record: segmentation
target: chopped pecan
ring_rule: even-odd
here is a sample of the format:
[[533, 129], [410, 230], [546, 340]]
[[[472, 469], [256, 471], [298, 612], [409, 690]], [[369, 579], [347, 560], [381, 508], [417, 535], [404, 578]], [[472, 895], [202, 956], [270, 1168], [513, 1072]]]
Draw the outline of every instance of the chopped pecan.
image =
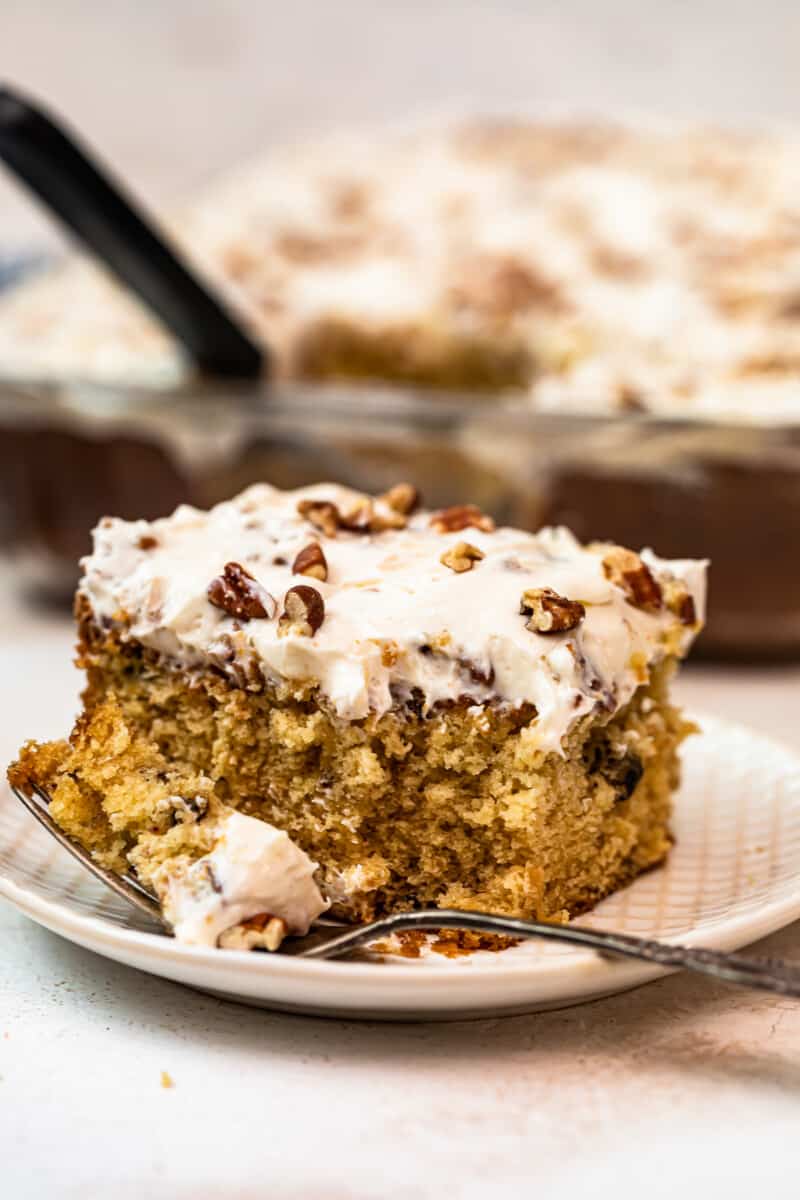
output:
[[[389, 529], [400, 529], [405, 528], [407, 521], [405, 516], [391, 508], [388, 504], [382, 503], [380, 510], [370, 497], [363, 497], [345, 512], [338, 511], [338, 524], [340, 529], [359, 534], [379, 533]], [[381, 497], [377, 503], [381, 503]]]
[[387, 503], [389, 508], [407, 517], [419, 507], [421, 500], [418, 490], [411, 483], [403, 482], [392, 487], [378, 499]]
[[292, 566], [292, 573], [313, 577], [321, 581], [327, 580], [328, 574], [327, 561], [321, 546], [316, 542], [311, 542], [297, 553]]
[[640, 757], [632, 752], [628, 752], [621, 759], [613, 760], [607, 767], [604, 773], [606, 778], [614, 787], [618, 794], [618, 801], [629, 799], [636, 788], [644, 773], [644, 765]]
[[268, 913], [260, 913], [223, 932], [218, 939], [218, 947], [226, 949], [237, 949], [248, 950], [263, 949], [275, 952], [280, 946], [288, 931], [285, 921]]
[[629, 382], [622, 381], [618, 386], [616, 390], [616, 394], [617, 402], [621, 411], [628, 413], [642, 413], [647, 411], [647, 405], [642, 392]]
[[688, 593], [684, 593], [681, 597], [680, 602], [676, 610], [677, 614], [682, 625], [690, 626], [695, 625], [697, 621], [696, 608], [693, 597]]
[[678, 617], [681, 624], [687, 626], [692, 626], [696, 624], [697, 620], [696, 608], [694, 600], [682, 581], [675, 579], [666, 582], [663, 588], [663, 595], [666, 606], [669, 611]]
[[[407, 521], [405, 516], [384, 503], [378, 508], [371, 498], [367, 497], [357, 502], [350, 510], [340, 515], [340, 524], [342, 528], [354, 533], [365, 534], [382, 532], [389, 529], [400, 529], [405, 528]], [[381, 503], [381, 497], [377, 503]]]
[[482, 560], [485, 556], [480, 549], [469, 543], [461, 541], [455, 544], [442, 554], [440, 558], [441, 563], [457, 573], [461, 573], [471, 570], [475, 562]]
[[591, 743], [585, 748], [583, 754], [585, 766], [589, 775], [598, 774], [612, 786], [617, 794], [617, 803], [629, 799], [644, 774], [644, 765], [639, 755], [629, 750], [615, 751], [607, 740]]
[[533, 632], [545, 635], [559, 634], [575, 628], [585, 617], [585, 607], [581, 602], [567, 599], [548, 587], [525, 590], [520, 601], [520, 613], [530, 616], [524, 627]]
[[151, 535], [142, 535], [138, 540], [137, 544], [138, 548], [144, 551], [152, 550], [158, 546], [158, 539]]
[[490, 664], [487, 669], [467, 659], [459, 659], [459, 666], [468, 676], [472, 682], [490, 686], [494, 683], [495, 677], [494, 667]]
[[372, 637], [368, 639], [380, 650], [380, 657], [381, 665], [388, 667], [394, 667], [401, 654], [401, 649], [395, 641], [390, 637]]
[[383, 641], [378, 638], [377, 643], [381, 650], [381, 659], [382, 665], [389, 668], [395, 666], [400, 656], [400, 647], [394, 640], [390, 639]]
[[333, 502], [314, 499], [307, 499], [298, 501], [297, 510], [299, 514], [309, 520], [311, 524], [325, 535], [334, 538], [341, 523], [341, 517], [338, 507]]
[[339, 220], [350, 220], [363, 217], [369, 208], [370, 200], [370, 190], [360, 181], [344, 181], [332, 184], [330, 196], [330, 204], [334, 217]]
[[357, 231], [348, 231], [332, 232], [319, 236], [300, 231], [285, 230], [275, 238], [275, 248], [288, 262], [312, 266], [344, 261], [357, 254], [364, 241], [363, 234]]
[[404, 529], [407, 524], [407, 517], [401, 513], [384, 504], [382, 511], [373, 507], [368, 524], [369, 532], [379, 533], [391, 529]]
[[225, 565], [222, 575], [212, 580], [207, 589], [207, 598], [212, 605], [243, 621], [274, 617], [277, 608], [276, 601], [253, 577], [246, 569], [236, 562], [230, 562]]
[[591, 251], [591, 265], [598, 274], [617, 279], [631, 281], [640, 280], [648, 274], [648, 263], [643, 257], [632, 254], [608, 244], [599, 243]]
[[313, 636], [323, 623], [325, 611], [323, 598], [317, 590], [308, 585], [297, 585], [287, 591], [284, 600], [284, 610], [279, 619], [279, 634], [285, 636], [294, 633], [303, 636]]
[[438, 533], [457, 532], [469, 527], [474, 527], [486, 532], [492, 532], [495, 528], [494, 520], [473, 504], [465, 504], [448, 507], [434, 514], [431, 518], [430, 525]]
[[377, 513], [369, 496], [355, 502], [347, 511], [343, 512], [331, 501], [303, 500], [298, 503], [298, 512], [309, 520], [312, 525], [326, 536], [335, 537], [338, 530], [362, 534], [382, 531], [389, 528], [401, 528], [405, 526], [405, 517], [386, 506], [384, 513]]
[[529, 265], [510, 255], [480, 254], [467, 261], [449, 291], [450, 298], [456, 307], [476, 311], [488, 317], [503, 319], [536, 308], [558, 312], [563, 310], [565, 302], [558, 284], [537, 272]]
[[646, 611], [653, 612], [659, 611], [663, 604], [661, 586], [647, 566], [636, 553], [620, 546], [615, 546], [606, 551], [602, 561], [605, 575], [614, 584], [624, 591], [629, 603]]
[[373, 513], [372, 501], [367, 496], [362, 499], [358, 500], [345, 512], [339, 512], [339, 521], [340, 527], [355, 533], [366, 533], [370, 532]]

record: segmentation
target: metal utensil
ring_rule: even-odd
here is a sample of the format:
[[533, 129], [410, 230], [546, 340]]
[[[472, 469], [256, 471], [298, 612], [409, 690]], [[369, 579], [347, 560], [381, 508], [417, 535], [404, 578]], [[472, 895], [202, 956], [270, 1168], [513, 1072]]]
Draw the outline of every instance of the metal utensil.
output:
[[[428, 931], [452, 928], [523, 938], [539, 938], [593, 949], [603, 954], [639, 960], [667, 968], [686, 969], [733, 984], [800, 998], [800, 966], [703, 948], [667, 944], [627, 934], [572, 925], [559, 925], [483, 913], [444, 909], [431, 909], [395, 914], [354, 928], [328, 918], [319, 919], [306, 937], [286, 939], [280, 952], [308, 959], [333, 959], [392, 935], [409, 930]], [[119, 875], [98, 865], [87, 852], [58, 826], [47, 809], [48, 795], [40, 788], [30, 796], [15, 787], [13, 792], [50, 834], [97, 878], [159, 924], [165, 932], [172, 932], [154, 897], [130, 875]]]
[[13, 793], [54, 839], [97, 878], [113, 891], [156, 922], [167, 932], [171, 933], [171, 928], [162, 913], [156, 898], [130, 875], [122, 875], [104, 868], [93, 859], [89, 853], [61, 829], [48, 811], [49, 797], [43, 789], [34, 787], [30, 796], [17, 787], [12, 787]]
[[257, 346], [205, 284], [201, 282], [144, 213], [69, 131], [43, 110], [8, 86], [0, 86], [0, 158], [87, 250], [100, 259], [171, 331], [205, 374], [251, 380], [265, 371], [266, 352]]

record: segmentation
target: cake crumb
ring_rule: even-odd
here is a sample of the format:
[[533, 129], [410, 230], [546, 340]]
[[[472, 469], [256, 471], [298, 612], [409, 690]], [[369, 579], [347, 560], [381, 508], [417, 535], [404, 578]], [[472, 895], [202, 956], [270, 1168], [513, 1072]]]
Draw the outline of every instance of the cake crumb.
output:
[[465, 956], [480, 950], [498, 953], [521, 943], [521, 939], [503, 935], [458, 929], [441, 929], [429, 934], [422, 930], [405, 930], [394, 934], [392, 942], [378, 942], [371, 946], [372, 952], [408, 958], [420, 958], [426, 945], [434, 952], [449, 958]]

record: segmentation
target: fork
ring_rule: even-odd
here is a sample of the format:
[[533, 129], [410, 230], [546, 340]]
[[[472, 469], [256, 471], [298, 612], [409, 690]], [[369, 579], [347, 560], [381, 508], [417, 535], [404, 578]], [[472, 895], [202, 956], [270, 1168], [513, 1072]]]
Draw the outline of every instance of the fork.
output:
[[[635, 959], [662, 967], [694, 971], [732, 984], [800, 998], [800, 967], [777, 960], [760, 959], [698, 947], [664, 943], [619, 932], [520, 919], [493, 914], [449, 909], [429, 909], [399, 913], [356, 927], [326, 917], [317, 920], [308, 936], [286, 938], [280, 952], [305, 959], [333, 959], [398, 932], [411, 930], [426, 931], [450, 928], [505, 935], [515, 938], [537, 938], [594, 949], [603, 955]], [[155, 897], [131, 875], [115, 873], [94, 862], [89, 853], [59, 827], [48, 811], [49, 798], [43, 789], [35, 787], [31, 796], [14, 787], [14, 794], [45, 829], [93, 875], [160, 926], [167, 935], [173, 932]]]

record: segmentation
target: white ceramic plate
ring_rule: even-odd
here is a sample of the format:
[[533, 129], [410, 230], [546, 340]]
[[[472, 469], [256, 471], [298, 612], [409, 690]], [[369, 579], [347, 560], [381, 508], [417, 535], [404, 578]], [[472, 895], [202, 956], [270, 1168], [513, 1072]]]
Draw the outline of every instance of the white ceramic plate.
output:
[[[528, 942], [498, 954], [480, 952], [453, 960], [431, 953], [416, 960], [393, 958], [372, 962], [306, 962], [293, 957], [185, 947], [152, 931], [145, 920], [82, 871], [6, 790], [0, 794], [0, 894], [39, 924], [104, 956], [154, 974], [250, 1004], [310, 1014], [385, 1019], [439, 1019], [521, 1012], [567, 1005], [630, 988], [664, 974], [660, 968], [634, 962], [605, 960], [591, 951]], [[701, 717], [704, 733], [686, 746], [684, 784], [677, 799], [674, 826], [677, 841], [666, 866], [642, 877], [630, 887], [603, 902], [583, 921], [594, 926], [723, 949], [736, 949], [800, 917], [800, 757], [745, 728]]]

